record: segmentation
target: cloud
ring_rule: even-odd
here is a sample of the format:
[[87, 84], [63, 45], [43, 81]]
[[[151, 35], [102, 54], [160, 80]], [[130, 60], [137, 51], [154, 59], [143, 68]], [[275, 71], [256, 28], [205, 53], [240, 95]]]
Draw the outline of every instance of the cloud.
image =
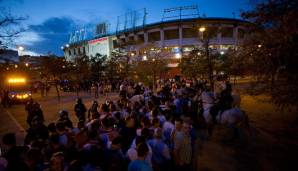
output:
[[30, 25], [29, 27], [29, 31], [27, 34], [29, 33], [34, 36], [31, 37], [23, 38], [25, 40], [24, 44], [28, 45], [29, 49], [37, 53], [47, 54], [48, 52], [53, 53], [57, 55], [62, 55], [63, 53], [60, 48], [63, 45], [68, 42], [69, 38], [69, 34], [73, 29], [76, 25], [74, 20], [72, 18], [66, 17], [51, 17], [53, 18], [49, 18], [42, 23], [38, 25]]

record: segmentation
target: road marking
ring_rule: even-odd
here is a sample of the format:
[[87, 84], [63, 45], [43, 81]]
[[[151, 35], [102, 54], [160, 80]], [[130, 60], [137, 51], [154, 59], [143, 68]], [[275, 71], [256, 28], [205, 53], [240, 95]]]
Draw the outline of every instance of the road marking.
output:
[[25, 132], [25, 130], [21, 125], [16, 119], [9, 111], [4, 109], [4, 110], [7, 114], [13, 121], [17, 126], [21, 132]]

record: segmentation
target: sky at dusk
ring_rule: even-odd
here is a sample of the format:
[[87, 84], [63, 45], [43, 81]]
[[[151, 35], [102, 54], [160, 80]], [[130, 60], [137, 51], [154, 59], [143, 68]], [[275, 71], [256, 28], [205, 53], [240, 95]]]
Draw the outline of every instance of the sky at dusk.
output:
[[236, 18], [240, 18], [240, 10], [245, 10], [249, 9], [251, 5], [248, 0], [0, 0], [0, 7], [4, 7], [9, 9], [13, 15], [20, 16], [26, 16], [29, 18], [23, 23], [23, 27], [26, 28], [26, 32], [24, 33], [16, 40], [15, 45], [20, 45], [24, 46], [26, 50], [25, 53], [32, 54], [42, 54], [53, 53], [57, 55], [63, 55], [63, 51], [59, 48], [69, 42], [69, 33], [84, 26], [94, 26], [98, 23], [107, 21], [110, 25], [110, 32], [116, 31], [117, 16], [122, 16], [128, 11], [146, 8], [148, 13], [147, 18], [147, 23], [157, 22], [161, 21], [163, 13], [163, 9], [173, 7], [193, 5], [198, 5], [200, 15], [203, 16], [203, 14], [208, 17], [222, 17], [233, 18], [233, 11]]

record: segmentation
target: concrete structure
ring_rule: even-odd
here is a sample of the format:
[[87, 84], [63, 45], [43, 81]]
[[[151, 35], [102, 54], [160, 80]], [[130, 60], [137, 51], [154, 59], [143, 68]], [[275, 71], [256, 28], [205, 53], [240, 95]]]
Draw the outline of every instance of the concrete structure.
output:
[[[75, 57], [82, 55], [93, 56], [97, 53], [109, 56], [113, 49], [121, 47], [123, 49], [129, 54], [131, 54], [131, 61], [144, 60], [146, 57], [146, 52], [148, 55], [148, 47], [150, 47], [149, 51], [165, 51], [169, 54], [164, 58], [176, 60], [182, 56], [192, 51], [193, 49], [202, 47], [203, 41], [208, 39], [209, 47], [215, 51], [223, 53], [230, 48], [237, 48], [243, 41], [246, 30], [251, 24], [248, 22], [243, 20], [226, 18], [192, 18], [188, 19], [182, 19], [159, 22], [124, 30], [111, 35], [95, 38], [91, 40], [84, 41], [68, 45], [63, 50], [67, 60], [71, 60]], [[170, 62], [168, 67], [175, 67], [179, 65], [177, 63]], [[202, 27], [206, 28], [203, 33], [198, 30]]]

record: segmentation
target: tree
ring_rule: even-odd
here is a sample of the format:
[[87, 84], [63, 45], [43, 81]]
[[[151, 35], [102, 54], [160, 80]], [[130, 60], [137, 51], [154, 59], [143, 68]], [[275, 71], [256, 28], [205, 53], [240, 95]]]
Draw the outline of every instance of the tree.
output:
[[282, 107], [292, 105], [297, 107], [297, 117], [298, 115], [298, 70], [296, 69], [298, 65], [298, 50], [297, 46], [298, 34], [298, 2], [294, 0], [270, 0], [257, 4], [255, 9], [243, 13], [242, 16], [254, 23], [254, 27], [251, 28], [250, 33], [241, 49], [239, 49], [241, 53], [241, 57], [244, 61], [251, 74], [253, 74], [260, 85], [271, 95], [273, 102]]
[[94, 81], [99, 81], [99, 79], [104, 75], [102, 75], [105, 70], [106, 66], [105, 66], [107, 58], [106, 56], [102, 56], [101, 54], [96, 54], [96, 56], [95, 57], [91, 57], [90, 60], [90, 65], [91, 79]]
[[11, 14], [9, 9], [5, 7], [0, 7], [0, 48], [1, 46], [3, 47], [8, 45], [9, 44], [16, 38], [20, 35], [20, 33], [24, 32], [24, 30], [21, 26], [21, 23], [28, 18], [24, 17], [21, 17], [15, 16]]
[[54, 82], [58, 100], [60, 101], [60, 94], [58, 86], [59, 82], [62, 78], [62, 74], [67, 72], [69, 70], [66, 68], [67, 64], [64, 58], [60, 58], [55, 56], [48, 56], [46, 57], [41, 57], [41, 68], [40, 70], [42, 79], [45, 79], [45, 84], [47, 85], [50, 80], [52, 80]]
[[148, 85], [153, 85], [153, 89], [155, 89], [156, 81], [158, 75], [160, 79], [161, 77], [162, 79], [163, 74], [167, 72], [168, 70], [167, 62], [170, 55], [170, 53], [166, 51], [165, 51], [161, 48], [156, 48], [153, 44], [149, 44], [144, 47], [143, 50], [145, 54], [144, 56], [147, 57], [141, 60], [137, 61], [134, 62], [133, 67], [133, 72], [134, 70], [133, 77], [135, 79], [141, 81]]
[[203, 50], [199, 49], [193, 49], [188, 55], [183, 57], [180, 62], [179, 67], [180, 68], [183, 75], [193, 78], [200, 76], [205, 78], [206, 76], [206, 72], [208, 69], [207, 62], [208, 64], [207, 59]]

